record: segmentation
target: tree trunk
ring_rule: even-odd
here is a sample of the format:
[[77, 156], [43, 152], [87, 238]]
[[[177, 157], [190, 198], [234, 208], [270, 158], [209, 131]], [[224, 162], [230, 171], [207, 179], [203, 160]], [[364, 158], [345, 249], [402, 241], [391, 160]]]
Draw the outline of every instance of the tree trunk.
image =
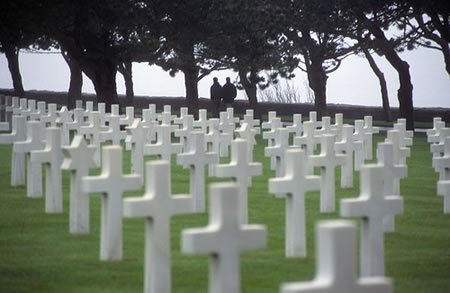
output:
[[253, 109], [255, 118], [260, 119], [261, 117], [261, 111], [260, 111], [257, 99], [257, 86], [256, 82], [254, 82], [256, 79], [256, 73], [252, 71], [250, 74], [250, 81], [247, 77], [247, 70], [243, 69], [239, 69], [239, 75], [240, 81], [245, 91], [248, 98], [249, 104], [251, 109]]
[[315, 101], [315, 105], [318, 117], [320, 120], [324, 116], [328, 115], [327, 107], [326, 90], [327, 78], [328, 78], [326, 73], [322, 66], [322, 61], [313, 61], [307, 68], [307, 72], [309, 84], [310, 88], [314, 91]]
[[83, 86], [82, 72], [77, 61], [69, 55], [66, 51], [62, 50], [62, 55], [69, 67], [70, 73], [70, 82], [69, 86], [68, 95], [67, 106], [72, 110], [75, 106], [75, 101], [81, 98], [82, 94], [82, 84]]
[[3, 48], [8, 62], [8, 66], [11, 76], [15, 93], [15, 95], [19, 97], [19, 98], [23, 98], [24, 96], [24, 89], [21, 76], [19, 62], [19, 50], [15, 46], [3, 44]]
[[194, 115], [194, 119], [198, 119], [199, 104], [198, 97], [198, 69], [190, 68], [183, 71], [185, 76], [186, 99], [188, 108], [190, 114]]
[[123, 62], [125, 63], [119, 65], [118, 69], [121, 74], [123, 75], [125, 83], [126, 91], [126, 104], [130, 106], [134, 106], [134, 93], [132, 75], [132, 62]]
[[375, 38], [382, 42], [382, 45], [378, 47], [383, 53], [391, 65], [396, 69], [398, 73], [400, 86], [397, 93], [398, 98], [399, 102], [399, 117], [407, 119], [407, 130], [414, 130], [414, 118], [413, 95], [413, 86], [411, 82], [411, 78], [409, 70], [409, 64], [405, 61], [400, 58], [394, 48], [390, 45], [383, 32], [379, 27], [372, 27], [371, 31]]
[[386, 81], [383, 72], [380, 70], [371, 54], [369, 52], [367, 48], [363, 47], [362, 49], [369, 64], [371, 68], [379, 80], [382, 100], [382, 104], [384, 113], [385, 120], [388, 121], [392, 121], [392, 115], [389, 102], [387, 87]]
[[93, 63], [86, 64], [89, 68], [87, 75], [93, 83], [96, 92], [97, 98], [97, 102], [104, 102], [106, 105], [106, 110], [111, 112], [111, 104], [119, 104], [118, 94], [117, 96], [116, 82], [117, 66], [112, 62], [106, 59], [102, 59], [100, 60], [94, 60], [97, 62]]

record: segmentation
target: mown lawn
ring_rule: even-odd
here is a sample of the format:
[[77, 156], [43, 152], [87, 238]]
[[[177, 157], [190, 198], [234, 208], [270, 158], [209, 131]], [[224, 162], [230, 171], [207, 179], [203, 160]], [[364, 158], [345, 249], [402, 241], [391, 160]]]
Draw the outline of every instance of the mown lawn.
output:
[[[100, 194], [91, 194], [91, 233], [83, 236], [72, 235], [68, 233], [69, 187], [69, 173], [64, 172], [64, 214], [50, 215], [44, 213], [44, 200], [26, 198], [26, 187], [10, 187], [10, 172], [11, 146], [0, 145], [0, 292], [143, 292], [144, 219], [124, 219], [124, 260], [119, 262], [100, 262], [99, 254]], [[385, 235], [386, 275], [394, 279], [394, 292], [414, 293], [450, 292], [450, 216], [442, 213], [442, 197], [435, 196], [437, 176], [431, 166], [431, 155], [424, 135], [416, 133], [408, 165], [408, 178], [401, 181], [401, 188], [404, 199], [404, 214], [396, 217], [396, 232]], [[259, 136], [254, 159], [264, 164], [264, 175], [253, 178], [253, 185], [249, 191], [249, 223], [265, 224], [268, 231], [267, 248], [263, 250], [244, 252], [241, 257], [241, 292], [278, 292], [281, 282], [312, 279], [315, 275], [314, 228], [318, 220], [339, 218], [338, 212], [330, 214], [319, 214], [319, 192], [311, 192], [306, 195], [308, 257], [301, 259], [285, 259], [284, 254], [284, 201], [268, 193], [267, 182], [274, 174], [269, 168], [269, 160], [263, 157], [265, 143]], [[195, 293], [208, 291], [208, 257], [204, 255], [193, 256], [183, 254], [180, 250], [180, 240], [181, 230], [191, 227], [205, 226], [208, 222], [208, 214], [179, 215], [172, 219], [172, 292]], [[188, 172], [175, 164], [173, 159], [172, 193], [187, 193], [189, 189]], [[340, 198], [359, 196], [359, 174], [355, 173], [354, 188], [348, 189], [337, 188], [337, 212]], [[129, 152], [125, 153], [124, 171], [129, 172]], [[143, 194], [143, 190], [128, 193], [124, 196], [139, 196]], [[375, 137], [374, 143], [385, 139], [382, 134]], [[335, 180], [339, 185], [339, 173]], [[218, 180], [209, 178], [208, 183]], [[92, 175], [100, 171], [93, 170]]]

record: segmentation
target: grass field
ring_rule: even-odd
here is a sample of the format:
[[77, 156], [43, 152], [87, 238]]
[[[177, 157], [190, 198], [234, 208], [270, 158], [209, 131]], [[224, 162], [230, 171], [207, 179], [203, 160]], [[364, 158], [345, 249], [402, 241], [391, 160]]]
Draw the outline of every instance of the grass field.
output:
[[[100, 194], [91, 194], [91, 234], [79, 236], [69, 234], [68, 212], [69, 208], [69, 173], [64, 172], [64, 213], [56, 215], [44, 214], [44, 200], [26, 198], [26, 187], [10, 187], [10, 172], [11, 146], [0, 145], [0, 293], [27, 292], [143, 292], [144, 219], [124, 219], [124, 260], [119, 262], [100, 262], [99, 254]], [[402, 195], [404, 199], [404, 214], [396, 217], [396, 233], [385, 234], [386, 276], [393, 278], [394, 292], [415, 293], [427, 293], [450, 292], [450, 216], [442, 213], [442, 197], [435, 196], [437, 176], [431, 167], [431, 154], [424, 135], [416, 133], [408, 164], [408, 178], [401, 181]], [[269, 160], [263, 157], [265, 142], [259, 137], [255, 152], [255, 160], [264, 163], [264, 175], [253, 178], [253, 186], [249, 191], [249, 223], [265, 224], [268, 230], [267, 249], [245, 252], [241, 256], [241, 292], [279, 292], [280, 283], [291, 281], [312, 279], [315, 274], [315, 226], [318, 220], [339, 218], [339, 213], [319, 214], [319, 192], [311, 192], [306, 195], [308, 256], [303, 259], [288, 259], [284, 257], [284, 200], [275, 198], [268, 190], [267, 182], [274, 174], [269, 168]], [[195, 293], [208, 291], [208, 255], [185, 255], [180, 250], [180, 232], [185, 228], [205, 226], [208, 222], [208, 214], [193, 214], [173, 217], [171, 226], [172, 264], [172, 292]], [[189, 189], [189, 172], [173, 164], [172, 193], [187, 193]], [[359, 174], [355, 173], [354, 188], [348, 189], [337, 188], [337, 211], [339, 211], [339, 199], [359, 196]], [[125, 152], [124, 172], [129, 172], [129, 153]], [[124, 196], [142, 196], [143, 190], [128, 193]], [[385, 139], [382, 134], [375, 136], [374, 143]], [[209, 184], [218, 179], [208, 178]], [[97, 174], [100, 170], [93, 170], [91, 174]], [[339, 185], [339, 173], [335, 180]]]

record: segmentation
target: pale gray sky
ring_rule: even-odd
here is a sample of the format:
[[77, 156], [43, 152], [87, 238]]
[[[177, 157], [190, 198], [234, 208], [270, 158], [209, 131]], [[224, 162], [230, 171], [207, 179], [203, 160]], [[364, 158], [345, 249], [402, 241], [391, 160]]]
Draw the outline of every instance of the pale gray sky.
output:
[[[419, 49], [414, 51], [401, 53], [401, 57], [410, 64], [412, 79], [414, 87], [414, 107], [441, 107], [450, 108], [450, 78], [444, 68], [442, 53], [428, 49]], [[364, 58], [356, 56], [351, 56], [344, 60], [340, 68], [335, 72], [329, 75], [327, 93], [329, 103], [381, 106], [381, 100], [378, 81]], [[69, 69], [60, 54], [39, 54], [21, 53], [20, 58], [20, 63], [25, 90], [37, 89], [42, 90], [67, 91], [69, 82]], [[133, 71], [134, 89], [136, 95], [163, 96], [185, 96], [184, 76], [180, 73], [173, 77], [156, 66], [149, 67], [145, 62], [140, 64], [134, 64]], [[395, 70], [382, 58], [376, 56], [377, 63], [385, 74], [387, 80], [391, 106], [398, 106], [396, 94], [398, 87], [398, 79]], [[237, 74], [231, 71], [214, 72], [200, 81], [199, 86], [199, 96], [209, 98], [209, 88], [212, 83], [212, 77], [217, 75], [220, 83], [224, 83], [226, 77], [236, 78]], [[12, 83], [4, 54], [0, 54], [0, 88], [12, 88]], [[306, 75], [298, 69], [297, 76], [292, 82], [304, 97]], [[83, 92], [94, 93], [92, 84], [86, 77], [84, 81]], [[117, 83], [118, 93], [125, 93], [123, 78], [118, 73]], [[246, 97], [243, 91], [239, 93], [241, 99]]]

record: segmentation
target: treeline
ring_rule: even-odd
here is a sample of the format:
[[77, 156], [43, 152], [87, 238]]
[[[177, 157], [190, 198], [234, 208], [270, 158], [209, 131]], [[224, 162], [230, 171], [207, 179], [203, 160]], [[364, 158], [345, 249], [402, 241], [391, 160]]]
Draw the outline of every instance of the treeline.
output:
[[[20, 96], [24, 94], [18, 61], [20, 49], [59, 49], [70, 68], [71, 77], [69, 98], [72, 102], [81, 95], [82, 72], [93, 81], [98, 102], [105, 102], [109, 105], [118, 102], [115, 79], [118, 72], [122, 73], [126, 82], [128, 104], [133, 102], [132, 62], [146, 62], [151, 65], [155, 64], [172, 74], [179, 72], [184, 73], [186, 92], [186, 102], [191, 113], [196, 114], [198, 109], [198, 81], [214, 70], [231, 69], [238, 73], [240, 86], [245, 90], [251, 107], [258, 113], [257, 89], [266, 87], [280, 78], [291, 78], [295, 69], [300, 68], [307, 73], [309, 85], [314, 92], [316, 109], [320, 116], [327, 114], [326, 86], [328, 74], [338, 69], [343, 59], [351, 54], [364, 54], [379, 80], [386, 119], [390, 117], [389, 101], [384, 76], [372, 57], [373, 52], [384, 56], [398, 73], [399, 82], [398, 97], [401, 117], [407, 118], [409, 128], [413, 128], [414, 116], [412, 85], [409, 66], [399, 55], [402, 50], [415, 48], [419, 46], [440, 50], [444, 57], [445, 68], [450, 75], [449, 30], [450, 2], [441, 0], [415, 1], [353, 0], [163, 0], [156, 1], [119, 0], [16, 0], [0, 2], [0, 51], [6, 55], [16, 95]], [[387, 30], [396, 28], [394, 36], [388, 36]]]

